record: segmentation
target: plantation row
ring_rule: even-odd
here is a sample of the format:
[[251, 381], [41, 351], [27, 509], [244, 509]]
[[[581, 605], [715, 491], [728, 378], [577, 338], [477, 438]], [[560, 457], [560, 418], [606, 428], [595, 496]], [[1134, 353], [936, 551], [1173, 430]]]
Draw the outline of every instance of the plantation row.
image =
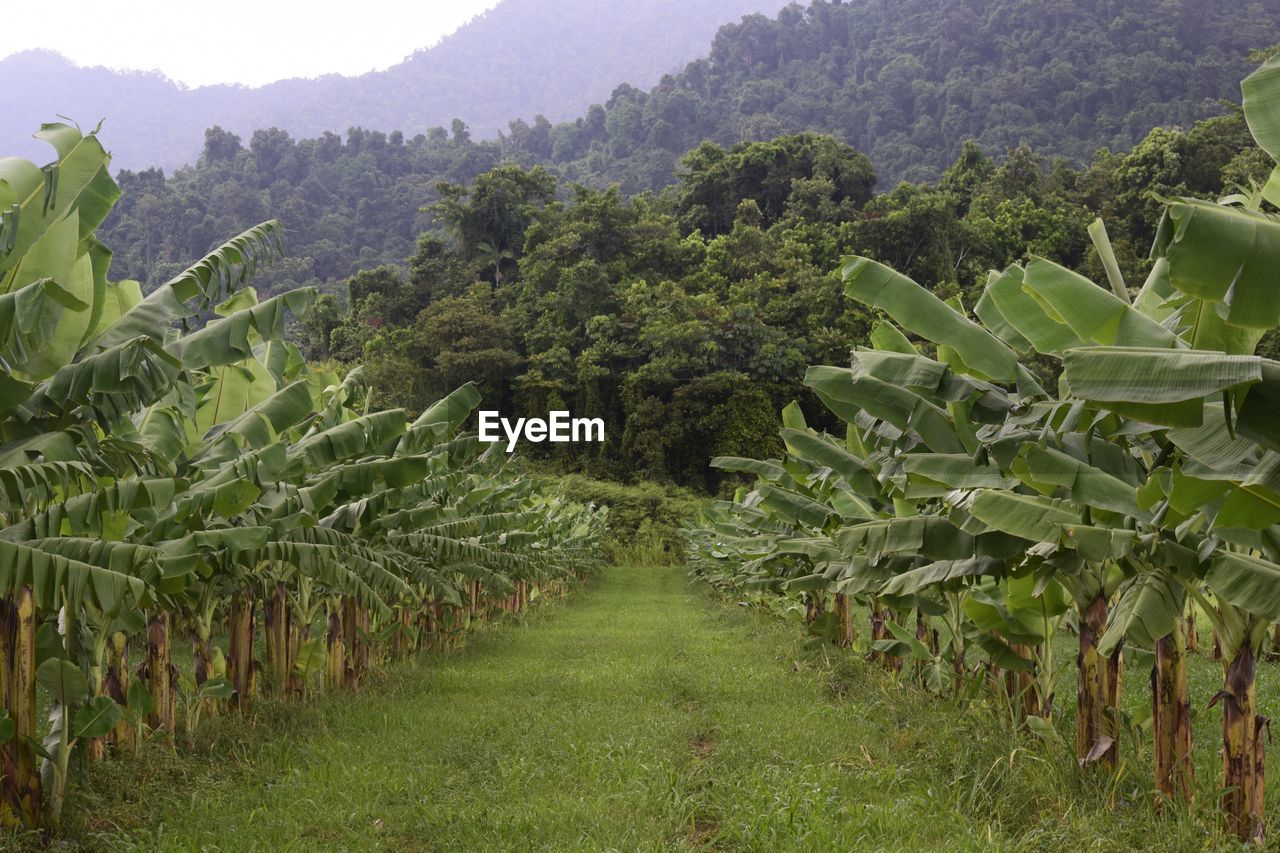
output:
[[[284, 336], [286, 316], [307, 310], [316, 293], [302, 288], [259, 302], [249, 282], [257, 267], [279, 255], [279, 223], [268, 222], [236, 237], [144, 298], [137, 282], [107, 280], [111, 253], [93, 235], [121, 193], [107, 171], [109, 158], [94, 135], [57, 123], [37, 134], [56, 148], [58, 160], [42, 169], [20, 158], [0, 159], [0, 532], [0, 760], [0, 822], [7, 826], [57, 826], [72, 773], [115, 747], [140, 748], [149, 731], [193, 734], [202, 714], [225, 706], [244, 712], [257, 692], [299, 696], [317, 687], [357, 687], [376, 654], [405, 658], [420, 646], [445, 644], [490, 609], [519, 610], [534, 596], [596, 566], [605, 512], [567, 501], [513, 470], [501, 448], [459, 431], [480, 397], [466, 384], [410, 420], [403, 410], [371, 411], [359, 368], [343, 378], [310, 368]], [[192, 643], [193, 671], [180, 674], [172, 656], [174, 642]], [[260, 628], [267, 647], [260, 663], [253, 644]]]
[[[1165, 799], [1188, 802], [1192, 796], [1191, 723], [1184, 654], [1185, 612], [1192, 603], [1209, 616], [1224, 658], [1224, 687], [1212, 701], [1222, 709], [1222, 809], [1227, 831], [1241, 839], [1262, 841], [1265, 718], [1255, 708], [1255, 665], [1272, 625], [1280, 621], [1280, 363], [1253, 355], [1262, 335], [1280, 324], [1280, 220], [1261, 207], [1280, 207], [1280, 168], [1265, 187], [1246, 188], [1219, 203], [1168, 200], [1152, 252], [1154, 269], [1134, 297], [1122, 278], [1100, 220], [1089, 230], [1109, 280], [1104, 288], [1043, 257], [993, 272], [971, 313], [869, 258], [851, 258], [842, 266], [848, 296], [884, 315], [849, 367], [811, 366], [805, 383], [847, 427], [843, 438], [809, 429], [795, 404], [783, 412], [785, 458], [766, 461], [721, 457], [713, 466], [756, 476], [755, 487], [713, 507], [689, 533], [694, 573], [723, 588], [804, 596], [810, 622], [828, 621], [837, 644], [853, 642], [852, 602], [871, 610], [871, 655], [896, 671], [908, 660], [927, 690], [960, 696], [969, 686], [989, 682], [1017, 725], [1051, 738], [1058, 680], [1053, 647], [1066, 626], [1079, 636], [1075, 751], [1083, 773], [1116, 770], [1122, 661], [1151, 660], [1155, 787]], [[1280, 61], [1273, 60], [1243, 82], [1245, 114], [1256, 141], [1275, 160], [1280, 154]]]

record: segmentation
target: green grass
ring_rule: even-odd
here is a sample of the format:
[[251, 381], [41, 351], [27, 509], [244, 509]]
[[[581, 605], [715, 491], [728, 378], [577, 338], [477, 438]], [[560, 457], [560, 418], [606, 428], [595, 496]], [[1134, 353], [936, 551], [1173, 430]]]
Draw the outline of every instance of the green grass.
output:
[[[1081, 778], [1066, 750], [1005, 732], [982, 701], [962, 708], [898, 683], [852, 654], [805, 644], [796, 625], [714, 600], [677, 569], [611, 569], [566, 605], [539, 606], [522, 622], [483, 629], [460, 655], [424, 657], [414, 665], [389, 667], [365, 693], [327, 696], [300, 706], [262, 702], [249, 720], [213, 719], [191, 755], [154, 746], [140, 759], [113, 760], [93, 768], [90, 783], [72, 803], [67, 846], [94, 849], [278, 850], [283, 849], [904, 849], [1202, 849], [1214, 842], [1212, 804], [1219, 714], [1203, 710], [1221, 671], [1203, 655], [1192, 662], [1201, 804], [1160, 817], [1151, 804], [1149, 759], [1126, 742], [1119, 781]], [[1261, 672], [1263, 713], [1275, 706], [1273, 666]], [[1144, 701], [1146, 674], [1132, 673], [1125, 689], [1130, 702]], [[1069, 669], [1058, 705], [1068, 732], [1073, 672]]]

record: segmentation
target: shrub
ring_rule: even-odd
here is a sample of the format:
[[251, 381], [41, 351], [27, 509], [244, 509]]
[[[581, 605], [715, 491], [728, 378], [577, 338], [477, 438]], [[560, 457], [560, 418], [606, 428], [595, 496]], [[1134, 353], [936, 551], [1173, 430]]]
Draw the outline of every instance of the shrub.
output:
[[606, 556], [616, 563], [647, 565], [673, 565], [684, 562], [684, 544], [678, 530], [686, 520], [696, 517], [708, 499], [690, 490], [674, 486], [648, 482], [631, 485], [593, 479], [579, 475], [565, 475], [557, 479], [566, 496], [574, 501], [591, 502], [609, 507], [609, 532], [605, 542]]

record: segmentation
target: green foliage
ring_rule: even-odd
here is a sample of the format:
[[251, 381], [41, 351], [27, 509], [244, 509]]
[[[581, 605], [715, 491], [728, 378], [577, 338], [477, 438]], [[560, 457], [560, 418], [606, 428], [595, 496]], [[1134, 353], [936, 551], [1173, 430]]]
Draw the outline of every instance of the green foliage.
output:
[[[112, 733], [125, 713], [139, 740], [144, 725], [175, 735], [177, 685], [182, 683], [187, 731], [192, 737], [208, 703], [229, 700], [245, 712], [255, 691], [254, 610], [263, 601], [269, 613], [267, 656], [275, 693], [291, 693], [302, 631], [326, 617], [327, 683], [356, 686], [380, 626], [394, 620], [424, 622], [433, 636], [464, 627], [466, 614], [478, 617], [496, 600], [520, 610], [529, 586], [570, 576], [597, 562], [607, 512], [567, 501], [516, 472], [505, 454], [488, 452], [462, 427], [482, 397], [470, 382], [432, 396], [412, 419], [403, 408], [376, 409], [360, 367], [340, 375], [306, 363], [297, 347], [285, 341], [287, 317], [304, 315], [316, 299], [314, 288], [297, 288], [261, 301], [250, 282], [260, 266], [280, 255], [279, 222], [265, 222], [232, 238], [143, 297], [138, 286], [107, 279], [110, 255], [93, 233], [118, 194], [100, 143], [65, 124], [41, 130], [61, 158], [47, 171], [15, 158], [0, 160], [6, 222], [16, 236], [0, 259], [0, 321], [6, 380], [0, 413], [0, 594], [8, 652], [0, 662], [4, 706], [17, 734], [3, 748], [0, 812], [5, 824], [58, 826], [75, 755]], [[172, 628], [179, 619], [202, 649], [196, 669], [184, 679], [172, 668]], [[394, 302], [400, 295], [383, 270], [361, 280], [363, 303]], [[129, 680], [124, 649], [132, 636], [146, 651], [136, 675], [151, 696], [149, 714]], [[229, 679], [220, 675], [210, 636], [221, 611], [228, 626]], [[36, 728], [37, 686], [54, 703], [46, 730]], [[299, 692], [316, 663], [313, 648], [306, 658]], [[46, 761], [42, 784], [35, 757]]]
[[935, 0], [886, 3], [818, 1], [806, 7], [788, 6], [773, 20], [758, 14], [720, 29], [708, 55], [646, 92], [622, 85], [602, 108], [552, 130], [553, 156], [574, 179], [620, 183], [629, 191], [656, 189], [669, 181], [681, 153], [707, 140], [726, 145], [812, 130], [829, 133], [868, 154], [882, 176], [891, 182], [933, 179], [959, 155], [965, 139], [974, 139], [987, 152], [1003, 152], [1022, 143], [1081, 164], [1098, 149], [1127, 150], [1152, 126], [1186, 126], [1212, 113], [1214, 100], [1235, 96], [1237, 81], [1249, 70], [1249, 50], [1276, 42], [1272, 8], [1236, 2], [1211, 7], [1171, 6], [1151, 0], [1118, 4], [1104, 0], [1079, 0], [1046, 13], [1042, 4], [1012, 0], [994, 4], [972, 0], [948, 4], [942, 12]]
[[[686, 225], [697, 224], [709, 235], [732, 226], [739, 199], [752, 196], [768, 226], [790, 194], [796, 211], [862, 205], [872, 173], [867, 162], [816, 137], [798, 146], [787, 134], [825, 133], [868, 155], [886, 191], [900, 181], [935, 180], [975, 142], [975, 150], [998, 156], [1022, 144], [1081, 168], [1101, 149], [1126, 152], [1152, 127], [1187, 127], [1217, 111], [1216, 101], [1237, 96], [1236, 84], [1249, 68], [1248, 50], [1276, 42], [1276, 9], [1235, 0], [1201, 9], [1146, 0], [1117, 5], [1113, 0], [1078, 0], [1047, 14], [1031, 0], [963, 1], [937, 14], [937, 0], [818, 2], [732, 23], [728, 0], [722, 27], [706, 56], [647, 91], [625, 84], [573, 121], [515, 120], [499, 139], [473, 140], [462, 122], [450, 133], [446, 117], [418, 119], [411, 127], [438, 126], [418, 135], [389, 132], [425, 99], [471, 91], [452, 83], [425, 87], [416, 98], [393, 97], [376, 121], [330, 113], [341, 99], [324, 98], [308, 112], [331, 116], [320, 127], [351, 127], [345, 138], [302, 122], [257, 128], [248, 144], [221, 126], [207, 130], [203, 155], [193, 167], [165, 173], [132, 160], [118, 178], [126, 196], [107, 224], [104, 240], [115, 248], [117, 273], [149, 283], [229, 235], [276, 214], [290, 224], [290, 261], [260, 280], [267, 289], [319, 283], [331, 289], [358, 270], [405, 259], [420, 231], [445, 224], [421, 209], [440, 199], [438, 184], [465, 186], [496, 166], [544, 167], [565, 185], [620, 186], [626, 194], [660, 190], [675, 180], [688, 156], [694, 169], [718, 163], [700, 183], [686, 187]], [[1137, 193], [1157, 181], [1169, 192], [1210, 193], [1240, 131], [1229, 121], [1186, 147], [1155, 152], [1120, 185]], [[576, 6], [535, 15], [520, 37], [555, 26], [584, 25], [599, 15]], [[1120, 201], [1134, 228], [1151, 226], [1151, 203], [1140, 198]], [[657, 7], [643, 4], [607, 16], [621, 23], [637, 15], [651, 26], [663, 19]], [[113, 127], [154, 127], [154, 121], [130, 121], [131, 103], [108, 113]], [[521, 246], [487, 241], [506, 269]], [[791, 187], [782, 160], [801, 166], [814, 157], [819, 168], [796, 168], [802, 187]], [[680, 9], [680, 20], [717, 14], [716, 3]], [[1232, 166], [1233, 180], [1251, 173], [1252, 162]], [[573, 38], [575, 56], [600, 44]], [[1146, 255], [1150, 235], [1141, 235], [1135, 257]], [[547, 75], [522, 75], [520, 91]], [[507, 52], [501, 62], [520, 62], [527, 52]], [[495, 90], [465, 104], [490, 103]], [[99, 116], [105, 109], [95, 102], [84, 114]], [[769, 164], [768, 182], [752, 173]], [[737, 145], [770, 141], [743, 152]], [[522, 112], [511, 108], [496, 125]]]
[[502, 166], [479, 175], [469, 186], [441, 183], [437, 187], [441, 199], [434, 207], [437, 219], [472, 256], [468, 260], [479, 257], [486, 266], [492, 267], [495, 282], [500, 280], [504, 262], [514, 261], [523, 244], [524, 233], [538, 209], [555, 197], [555, 178], [541, 166], [526, 170], [512, 166]]
[[[554, 407], [607, 420], [605, 447], [540, 446], [536, 451], [568, 469], [614, 478], [636, 474], [716, 490], [721, 481], [700, 462], [713, 455], [754, 455], [770, 441], [751, 416], [798, 398], [823, 427], [835, 425], [799, 382], [807, 363], [842, 363], [847, 342], [865, 339], [872, 317], [842, 299], [832, 270], [841, 255], [860, 254], [892, 266], [939, 295], [975, 305], [988, 272], [1038, 254], [1095, 279], [1103, 274], [1085, 227], [1102, 215], [1122, 275], [1135, 282], [1147, 273], [1157, 199], [1177, 194], [1215, 199], [1269, 173], [1237, 110], [1183, 130], [1164, 125], [1138, 141], [1139, 130], [1156, 123], [1187, 125], [1205, 102], [1166, 85], [1200, 59], [1180, 56], [1188, 31], [1215, 44], [1262, 38], [1270, 22], [1216, 7], [1204, 16], [1079, 7], [1045, 16], [1014, 0], [979, 15], [966, 2], [946, 16], [924, 14], [925, 0], [887, 7], [823, 3], [725, 27], [712, 48], [712, 61], [695, 63], [648, 94], [626, 85], [576, 123], [514, 130], [499, 142], [472, 142], [464, 125], [407, 139], [364, 130], [296, 142], [280, 131], [262, 131], [247, 148], [225, 130], [211, 129], [201, 163], [168, 178], [156, 171], [121, 173], [125, 197], [106, 224], [117, 268], [150, 288], [173, 272], [173, 261], [206, 251], [212, 239], [277, 211], [290, 222], [291, 260], [257, 278], [264, 296], [302, 284], [316, 284], [322, 293], [304, 325], [308, 356], [366, 363], [376, 402], [416, 411], [461, 380], [478, 381], [488, 399], [510, 416], [541, 416]], [[913, 40], [936, 33], [945, 80], [900, 47], [909, 31]], [[1219, 94], [1230, 93], [1236, 65], [1224, 60], [1194, 78]], [[942, 174], [937, 184], [900, 184], [872, 196], [874, 174], [920, 178]], [[1034, 355], [1026, 365], [1051, 384], [1057, 363]], [[1034, 51], [1073, 57], [1016, 72]], [[1160, 47], [1148, 63], [1127, 61], [1148, 40]], [[1112, 83], [1089, 89], [1088, 76], [1105, 72]], [[1008, 31], [1026, 34], [1013, 50]]]
[[[860, 253], [897, 268], [938, 295], [977, 304], [989, 271], [1035, 256], [1051, 256], [1081, 275], [1103, 273], [1086, 227], [1098, 211], [1108, 217], [1112, 250], [1122, 274], [1134, 281], [1147, 271], [1151, 232], [1142, 217], [1152, 192], [1193, 191], [1211, 198], [1229, 189], [1226, 168], [1252, 143], [1240, 114], [1199, 124], [1189, 132], [1157, 130], [1128, 156], [1102, 154], [1084, 171], [1046, 160], [1024, 145], [995, 161], [970, 144], [937, 185], [905, 184], [879, 196], [870, 196], [870, 165], [860, 153], [829, 138], [806, 134], [723, 149], [709, 141], [690, 154], [678, 183], [658, 197], [576, 187], [554, 202], [547, 173], [504, 167], [481, 176], [470, 189], [452, 185], [435, 212], [452, 224], [446, 239], [427, 233], [405, 274], [387, 266], [361, 272], [349, 281], [349, 315], [312, 327], [310, 351], [365, 363], [379, 403], [415, 409], [467, 378], [479, 382], [487, 398], [508, 415], [535, 417], [555, 408], [606, 419], [605, 447], [541, 446], [532, 451], [566, 469], [620, 480], [640, 476], [716, 492], [724, 477], [702, 464], [710, 456], [770, 456], [779, 450], [769, 422], [780, 407], [797, 398], [822, 427], [837, 426], [800, 381], [806, 364], [844, 362], [849, 342], [867, 338], [871, 312], [840, 297], [841, 283], [831, 271], [843, 254]], [[1034, 355], [1026, 363], [1045, 383], [1056, 377], [1057, 362]], [[1160, 170], [1148, 168], [1155, 151], [1178, 151], [1158, 158]]]
[[[819, 626], [826, 594], [833, 594], [847, 626], [851, 598], [872, 608], [872, 652], [895, 670], [911, 659], [924, 686], [939, 693], [992, 684], [1010, 722], [1052, 745], [1062, 740], [1052, 723], [1061, 665], [1052, 649], [1070, 612], [1079, 638], [1075, 755], [1079, 765], [1117, 769], [1116, 682], [1124, 640], [1155, 648], [1151, 705], [1157, 737], [1156, 788], [1163, 796], [1191, 800], [1183, 617], [1190, 599], [1209, 617], [1225, 666], [1223, 734], [1222, 808], [1228, 833], [1246, 841], [1262, 842], [1264, 781], [1254, 666], [1280, 617], [1280, 434], [1274, 426], [1280, 364], [1254, 354], [1264, 332], [1280, 327], [1280, 300], [1270, 273], [1280, 261], [1280, 231], [1262, 205], [1280, 203], [1280, 166], [1270, 178], [1216, 202], [1161, 197], [1149, 277], [1134, 297], [1100, 219], [1087, 230], [1109, 286], [1038, 256], [991, 272], [970, 317], [961, 300], [943, 300], [908, 277], [868, 257], [849, 257], [842, 266], [847, 296], [884, 315], [870, 349], [855, 346], [849, 367], [811, 366], [804, 381], [844, 423], [843, 438], [808, 429], [794, 406], [783, 411], [782, 459], [715, 458], [712, 466], [756, 475], [755, 486], [711, 507], [689, 531], [694, 573], [723, 588], [804, 595], [807, 621]], [[1280, 60], [1272, 59], [1245, 82], [1244, 115], [1260, 146], [1280, 153]], [[1178, 173], [1177, 135], [1158, 131], [1125, 162], [1146, 181], [1169, 181], [1166, 168]], [[1032, 353], [1061, 363], [1062, 381], [1049, 393], [1018, 358]], [[934, 356], [923, 355], [897, 328], [933, 344]], [[974, 671], [973, 650], [986, 653], [987, 666]], [[941, 623], [930, 648], [930, 618]]]
[[565, 475], [554, 480], [567, 498], [573, 501], [608, 507], [610, 523], [605, 545], [612, 563], [623, 565], [675, 565], [684, 561], [684, 542], [680, 530], [686, 520], [699, 512], [706, 500], [690, 490], [643, 481], [633, 485], [591, 479], [580, 475]]
[[848, 217], [870, 199], [876, 178], [869, 158], [829, 137], [802, 133], [762, 143], [737, 145], [728, 153], [713, 142], [704, 142], [684, 157], [676, 210], [683, 228], [712, 236], [731, 231], [742, 209], [742, 203], [750, 200], [756, 213], [749, 225], [760, 227], [776, 223], [790, 207], [804, 206], [806, 214], [818, 213], [822, 221], [834, 221]]

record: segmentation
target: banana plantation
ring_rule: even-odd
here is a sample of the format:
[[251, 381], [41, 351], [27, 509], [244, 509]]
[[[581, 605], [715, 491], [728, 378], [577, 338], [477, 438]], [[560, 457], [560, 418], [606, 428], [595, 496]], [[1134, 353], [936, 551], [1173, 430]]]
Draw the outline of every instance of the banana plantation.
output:
[[311, 368], [285, 336], [287, 319], [305, 313], [316, 293], [304, 288], [259, 301], [251, 283], [256, 270], [280, 254], [281, 226], [272, 220], [236, 236], [145, 297], [137, 282], [108, 279], [111, 252], [94, 234], [121, 194], [96, 134], [53, 123], [37, 134], [57, 151], [44, 169], [18, 158], [0, 159], [0, 541], [1, 822], [6, 826], [57, 829], [71, 784], [92, 763], [192, 737], [203, 716], [248, 712], [256, 697], [303, 698], [317, 691], [355, 690], [380, 659], [407, 659], [419, 648], [447, 646], [492, 612], [519, 611], [540, 594], [559, 593], [595, 566], [606, 512], [568, 500], [512, 467], [503, 451], [460, 430], [481, 396], [466, 384], [411, 419], [403, 410], [374, 411], [359, 368], [343, 376]]
[[[785, 597], [837, 646], [855, 643], [855, 612], [869, 614], [868, 658], [945, 700], [984, 707], [1030, 737], [1057, 738], [1055, 721], [1069, 711], [1057, 699], [1064, 679], [1075, 679], [1074, 750], [1080, 775], [1114, 774], [1124, 762], [1124, 729], [1150, 721], [1150, 788], [1166, 813], [1183, 807], [1195, 793], [1192, 740], [1220, 735], [1190, 727], [1192, 703], [1221, 715], [1221, 776], [1213, 785], [1226, 834], [1262, 843], [1265, 750], [1270, 723], [1256, 705], [1256, 678], [1280, 617], [1280, 363], [1254, 355], [1261, 337], [1280, 324], [1280, 219], [1260, 211], [1264, 201], [1280, 206], [1280, 169], [1269, 182], [1214, 202], [1164, 198], [1150, 276], [1138, 287], [1122, 278], [1101, 220], [1089, 230], [1107, 277], [1102, 286], [1043, 257], [991, 272], [976, 305], [945, 301], [887, 266], [858, 256], [842, 264], [846, 295], [880, 314], [868, 347], [856, 347], [847, 366], [810, 366], [804, 383], [844, 426], [843, 435], [814, 430], [794, 404], [783, 412], [783, 459], [716, 458], [714, 466], [756, 478], [688, 529], [693, 573], [718, 587], [766, 604]], [[1244, 82], [1244, 113], [1256, 141], [1273, 159], [1280, 156], [1280, 62], [1272, 60]], [[1185, 656], [1209, 638], [1196, 635], [1196, 614], [1207, 618], [1222, 665], [1221, 689], [1212, 696], [1189, 696]], [[1118, 698], [1124, 678], [1150, 683], [1150, 715], [1125, 716]], [[1054, 646], [1074, 641], [1079, 641], [1074, 668]]]
[[[823, 408], [781, 411], [781, 459], [717, 456], [711, 465], [734, 476], [731, 498], [679, 513], [689, 569], [697, 582], [768, 613], [799, 613], [823, 652], [860, 666], [901, 701], [904, 687], [927, 704], [1009, 733], [1020, 751], [1064, 750], [1072, 786], [1141, 775], [1154, 820], [1176, 822], [1190, 807], [1213, 809], [1217, 842], [1267, 844], [1266, 751], [1271, 725], [1258, 693], [1280, 653], [1280, 362], [1259, 355], [1259, 343], [1280, 327], [1280, 169], [1218, 201], [1164, 197], [1145, 281], [1128, 280], [1101, 218], [1087, 230], [1105, 282], [1035, 254], [991, 273], [971, 306], [922, 285], [870, 257], [846, 257], [840, 268], [845, 296], [876, 315], [847, 364], [809, 366], [803, 383]], [[374, 688], [392, 662], [421, 666], [420, 652], [457, 652], [470, 632], [539, 598], [561, 598], [615, 555], [608, 510], [533, 472], [511, 452], [518, 430], [495, 443], [467, 430], [482, 400], [476, 384], [460, 386], [419, 410], [381, 409], [363, 371], [307, 362], [292, 334], [318, 300], [310, 286], [259, 298], [254, 276], [283, 255], [283, 226], [273, 219], [244, 231], [145, 294], [141, 283], [110, 278], [111, 250], [95, 236], [122, 195], [99, 137], [68, 124], [44, 124], [38, 135], [56, 154], [48, 166], [0, 157], [0, 837], [66, 838], [76, 794], [97, 770], [160, 750], [194, 754], [211, 716], [256, 725], [264, 705], [296, 708]], [[593, 837], [573, 817], [610, 840], [600, 847], [771, 847], [767, 810], [789, 797], [836, 815], [826, 837], [789, 812], [777, 824], [796, 847], [886, 846], [865, 831], [874, 803], [840, 795], [851, 778], [874, 794], [912, 804], [875, 773], [899, 773], [864, 737], [852, 760], [802, 727], [817, 726], [843, 750], [846, 731], [791, 705], [753, 705], [787, 692], [797, 669], [752, 654], [765, 644], [751, 630], [698, 609], [682, 570], [612, 567], [572, 629], [543, 636], [544, 649], [496, 656], [461, 674], [436, 666], [431, 685], [471, 689], [470, 705], [438, 720], [444, 749], [421, 734], [371, 735], [357, 745], [382, 747], [418, 774], [410, 794], [371, 786], [359, 808], [384, 809], [409, 828], [387, 846], [440, 844], [428, 818], [455, 830], [496, 829], [527, 845], [526, 824], [491, 817], [510, 801], [578, 845]], [[1259, 149], [1280, 162], [1280, 56], [1243, 81], [1243, 114]], [[292, 804], [311, 802], [308, 830], [334, 819], [360, 845], [393, 818], [335, 816], [310, 795], [361, 800], [320, 770]], [[668, 557], [657, 525], [670, 493], [631, 507], [634, 540]], [[1207, 696], [1191, 689], [1194, 654], [1222, 662], [1219, 688]], [[1221, 742], [1215, 778], [1197, 778], [1195, 743]], [[454, 817], [459, 788], [482, 802], [473, 823]], [[296, 818], [246, 797], [251, 822]], [[773, 722], [798, 721], [796, 739], [776, 747]], [[1126, 683], [1150, 686], [1136, 712], [1122, 699]], [[307, 775], [277, 768], [282, 789]]]

